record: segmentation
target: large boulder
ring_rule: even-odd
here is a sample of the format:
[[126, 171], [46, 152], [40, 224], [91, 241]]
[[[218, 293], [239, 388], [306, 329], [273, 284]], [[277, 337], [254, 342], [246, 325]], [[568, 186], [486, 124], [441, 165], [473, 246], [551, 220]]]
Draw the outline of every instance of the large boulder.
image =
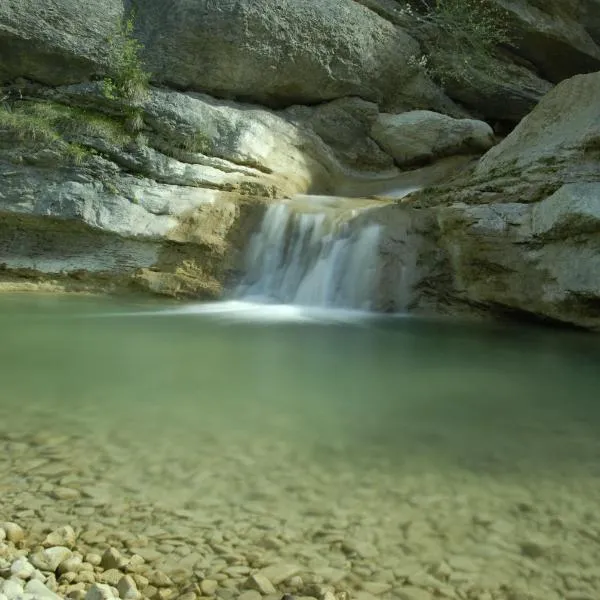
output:
[[83, 3], [79, 0], [3, 0], [0, 4], [0, 83], [22, 77], [52, 85], [73, 83], [87, 79], [96, 73], [101, 73], [106, 66], [107, 52], [107, 40], [123, 15], [123, 0], [98, 0]]
[[[579, 73], [593, 72], [600, 69], [600, 49], [586, 30], [583, 22], [578, 18], [582, 11], [581, 0], [494, 0], [503, 9], [511, 37], [511, 46], [518, 55], [528, 60], [536, 67], [543, 78], [555, 83]], [[588, 5], [588, 9], [594, 8]]]
[[402, 231], [404, 239], [416, 240], [417, 255], [409, 261], [405, 256], [407, 245], [399, 246], [394, 259], [383, 258], [388, 266], [384, 282], [394, 281], [389, 290], [404, 289], [404, 303], [399, 307], [420, 311], [453, 313], [462, 312], [518, 315], [533, 319], [546, 319], [600, 330], [600, 129], [600, 72], [575, 77], [558, 84], [505, 140], [487, 152], [473, 169], [464, 171], [445, 185], [433, 186], [409, 196], [395, 206], [384, 209], [378, 218], [385, 223], [403, 220], [410, 224], [388, 233], [391, 240]]
[[487, 123], [471, 119], [457, 119], [441, 114], [429, 111], [410, 111], [402, 114], [379, 114], [371, 130], [372, 137], [386, 152], [392, 156], [398, 166], [409, 166], [418, 163], [430, 162], [436, 159], [457, 154], [482, 154], [494, 144], [494, 132]]
[[[313, 103], [353, 95], [396, 109], [433, 108], [440, 110], [457, 110], [432, 82], [414, 66], [412, 58], [420, 54], [419, 45], [409, 34], [352, 0], [312, 0], [307, 2], [258, 0], [218, 2], [211, 0], [149, 0], [136, 7], [135, 34], [145, 45], [143, 58], [155, 81], [177, 88], [208, 92], [213, 95], [257, 102], [276, 107], [300, 103]], [[20, 76], [53, 85], [76, 82], [99, 75], [106, 69], [109, 59], [110, 37], [124, 12], [122, 0], [104, 0], [82, 4], [73, 0], [7, 0], [0, 5], [0, 83]]]
[[510, 169], [518, 171], [546, 164], [555, 164], [567, 162], [575, 163], [590, 159], [594, 150], [600, 148], [600, 72], [591, 74], [579, 75], [562, 82], [546, 95], [532, 113], [525, 118], [502, 142], [488, 152], [481, 160], [477, 167], [476, 173], [480, 176], [486, 176], [494, 172]]

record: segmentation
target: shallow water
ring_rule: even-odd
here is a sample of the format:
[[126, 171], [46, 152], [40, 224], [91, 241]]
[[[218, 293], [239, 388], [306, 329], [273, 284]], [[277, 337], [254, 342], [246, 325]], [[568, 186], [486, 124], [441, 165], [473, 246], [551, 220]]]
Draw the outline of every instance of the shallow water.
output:
[[[42, 486], [101, 486], [108, 497], [106, 513], [93, 514], [94, 521], [136, 532], [141, 525], [121, 505], [152, 506], [163, 528], [176, 524], [192, 538], [215, 528], [234, 537], [240, 554], [262, 548], [247, 520], [258, 519], [281, 542], [263, 551], [314, 570], [318, 560], [349, 572], [345, 585], [361, 587], [360, 581], [391, 580], [382, 597], [397, 597], [406, 586], [434, 592], [433, 582], [411, 581], [401, 569], [416, 565], [458, 597], [511, 598], [522, 591], [534, 598], [563, 598], [568, 591], [600, 595], [600, 408], [599, 383], [600, 339], [570, 332], [366, 316], [357, 312], [268, 307], [239, 303], [181, 307], [58, 297], [0, 296], [0, 431], [7, 446], [0, 460], [6, 517], [41, 518], [61, 526], [60, 518], [75, 518], [86, 529], [85, 503], [39, 505]], [[342, 544], [315, 538], [315, 532], [330, 525], [338, 535], [371, 544], [376, 550], [354, 554]], [[436, 574], [438, 564], [449, 564], [454, 575]], [[68, 465], [68, 469], [48, 470], [49, 463]]]

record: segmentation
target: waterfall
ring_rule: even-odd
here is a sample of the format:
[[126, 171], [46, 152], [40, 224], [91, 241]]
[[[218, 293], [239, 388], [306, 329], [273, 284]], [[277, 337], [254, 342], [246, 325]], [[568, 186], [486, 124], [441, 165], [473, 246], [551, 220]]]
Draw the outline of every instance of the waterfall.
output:
[[356, 225], [352, 219], [358, 213], [357, 209], [341, 211], [321, 200], [323, 206], [303, 206], [301, 211], [292, 203], [284, 201], [270, 205], [266, 211], [260, 230], [254, 234], [247, 249], [245, 275], [235, 291], [235, 297], [239, 299], [306, 306], [347, 308], [365, 310], [372, 309], [379, 278], [379, 247], [382, 226], [375, 224]]

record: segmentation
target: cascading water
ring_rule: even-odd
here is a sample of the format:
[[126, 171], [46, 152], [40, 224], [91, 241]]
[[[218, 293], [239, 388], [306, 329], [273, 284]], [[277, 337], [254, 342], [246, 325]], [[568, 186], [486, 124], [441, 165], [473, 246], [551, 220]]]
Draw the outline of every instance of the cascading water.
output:
[[318, 307], [330, 307], [368, 310], [372, 308], [379, 275], [379, 246], [381, 234], [381, 226], [377, 224], [367, 224], [360, 227], [352, 227], [352, 218], [357, 214], [357, 210], [346, 211], [332, 210], [327, 205], [316, 211], [314, 205], [308, 210], [297, 210], [295, 206], [285, 201], [271, 205], [267, 210], [261, 228], [252, 238], [246, 253], [246, 274], [235, 291], [235, 298], [247, 300]]

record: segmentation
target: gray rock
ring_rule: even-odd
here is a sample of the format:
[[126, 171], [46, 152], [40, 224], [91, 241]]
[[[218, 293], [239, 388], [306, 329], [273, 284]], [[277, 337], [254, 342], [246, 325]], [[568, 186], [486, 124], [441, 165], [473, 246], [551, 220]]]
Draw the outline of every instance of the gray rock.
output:
[[136, 584], [134, 580], [131, 576], [127, 575], [122, 577], [119, 581], [117, 585], [117, 589], [119, 592], [119, 598], [122, 600], [137, 600], [141, 595], [137, 588]]
[[260, 573], [255, 573], [248, 578], [245, 584], [247, 588], [256, 590], [264, 595], [275, 594], [276, 590], [271, 581], [264, 575]]
[[11, 542], [16, 543], [21, 542], [25, 537], [25, 533], [23, 529], [17, 524], [12, 522], [3, 522], [1, 527], [5, 534], [6, 539]]
[[35, 573], [35, 568], [27, 559], [23, 557], [13, 562], [10, 568], [12, 575], [21, 579], [28, 579]]
[[584, 154], [600, 147], [600, 72], [587, 75], [579, 75], [561, 83], [545, 96], [533, 112], [529, 115], [499, 144], [484, 155], [477, 167], [476, 173], [481, 176], [488, 176], [498, 171], [507, 170], [519, 171], [541, 165], [545, 165], [547, 170], [551, 170], [553, 164], [569, 161], [581, 161], [585, 158]]
[[71, 526], [67, 525], [56, 530], [47, 535], [43, 543], [44, 546], [64, 546], [72, 548], [76, 541], [76, 535], [74, 530]]
[[116, 548], [111, 547], [106, 549], [101, 558], [100, 566], [105, 570], [115, 569], [119, 569], [123, 567], [127, 562], [127, 561]]
[[69, 558], [73, 554], [69, 548], [60, 546], [55, 547], [51, 547], [34, 554], [30, 557], [31, 563], [36, 567], [42, 571], [49, 572], [54, 572], [63, 561]]
[[286, 563], [275, 563], [277, 564], [270, 565], [260, 570], [258, 574], [271, 582], [275, 586], [289, 578], [300, 573], [301, 569], [298, 565]]
[[[402, 106], [440, 109], [450, 103], [430, 81], [412, 67], [410, 58], [419, 53], [419, 46], [407, 33], [364, 7], [350, 0], [313, 0], [303, 3], [287, 0], [274, 4], [266, 0], [245, 0], [215, 4], [210, 0], [151, 0], [138, 6], [136, 34], [145, 46], [144, 59], [155, 80], [179, 88], [209, 91], [215, 95], [244, 98], [272, 105], [311, 103], [352, 95], [395, 107]], [[22, 77], [55, 85], [84, 80], [105, 70], [109, 59], [107, 42], [124, 10], [119, 0], [104, 0], [81, 7], [75, 0], [60, 0], [54, 3], [51, 21], [36, 0], [7, 0], [0, 8], [0, 48], [10, 49], [10, 60], [0, 61], [0, 81]], [[9, 52], [0, 52], [0, 56], [9, 56]]]
[[417, 163], [428, 162], [455, 154], [483, 153], [494, 144], [494, 133], [490, 126], [481, 121], [469, 119], [457, 119], [429, 111], [412, 111], [400, 114], [380, 114], [372, 127], [371, 134], [374, 140], [391, 155], [399, 166], [406, 166]]
[[[600, 70], [600, 50], [585, 28], [585, 22], [578, 22], [577, 16], [581, 9], [577, 6], [584, 3], [576, 0], [568, 10], [564, 1], [552, 0], [541, 2], [534, 0], [514, 0], [509, 3], [495, 0], [503, 12], [512, 37], [512, 45], [518, 54], [535, 65], [544, 78], [556, 83], [575, 74]], [[591, 15], [598, 15], [598, 7], [592, 8], [588, 3], [588, 9]]]
[[51, 590], [42, 582], [38, 580], [31, 580], [26, 584], [25, 589], [26, 592], [31, 594], [35, 597], [44, 600], [62, 600], [61, 596], [60, 596]]
[[8, 579], [3, 581], [0, 585], [0, 590], [9, 600], [13, 600], [19, 597], [23, 594], [23, 586], [21, 582], [17, 580], [13, 579]]
[[112, 600], [113, 598], [118, 597], [113, 591], [111, 587], [105, 584], [95, 583], [90, 587], [85, 596], [85, 600]]

